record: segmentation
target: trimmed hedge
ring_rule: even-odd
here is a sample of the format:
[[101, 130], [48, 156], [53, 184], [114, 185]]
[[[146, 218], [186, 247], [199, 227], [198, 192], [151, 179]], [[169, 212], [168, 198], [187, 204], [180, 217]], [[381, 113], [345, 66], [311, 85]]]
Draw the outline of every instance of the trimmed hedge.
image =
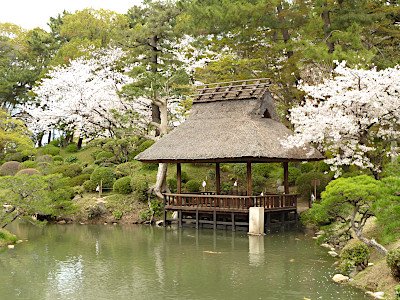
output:
[[66, 152], [71, 153], [75, 153], [79, 151], [77, 150], [79, 150], [77, 145], [75, 144], [70, 144], [66, 147], [65, 151], [66, 149]]
[[68, 165], [63, 165], [55, 167], [52, 172], [53, 174], [58, 173], [62, 174], [64, 177], [68, 177], [72, 178], [77, 176], [81, 174], [82, 173], [82, 169], [80, 165], [76, 164], [72, 164]]
[[328, 183], [328, 176], [322, 173], [315, 172], [311, 172], [309, 173], [303, 174], [297, 178], [296, 183], [297, 188], [297, 192], [305, 199], [309, 199], [311, 191], [313, 194], [314, 190], [314, 186], [312, 184], [312, 180], [317, 179], [321, 180], [320, 181], [320, 185], [316, 187], [317, 195], [314, 195], [319, 199], [321, 192], [326, 189], [325, 188]]
[[29, 168], [33, 168], [33, 169], [37, 167], [37, 163], [34, 161], [26, 161], [22, 162], [19, 166], [19, 170], [27, 169]]
[[397, 250], [392, 250], [388, 251], [386, 258], [386, 262], [391, 271], [391, 275], [392, 274], [396, 280], [400, 280], [400, 249], [395, 249]]
[[24, 157], [22, 153], [21, 152], [17, 152], [15, 153], [10, 153], [5, 156], [5, 161], [16, 161], [21, 162], [23, 161], [23, 157]]
[[106, 160], [115, 156], [114, 155], [112, 152], [104, 151], [99, 152], [96, 156], [96, 160], [100, 160], [104, 159]]
[[133, 193], [136, 198], [141, 201], [146, 201], [148, 196], [148, 183], [146, 177], [141, 175], [136, 175], [138, 176], [133, 176], [131, 181], [131, 185]]
[[74, 163], [78, 161], [78, 157], [74, 155], [72, 155], [70, 156], [66, 158], [65, 158], [64, 162], [69, 163]]
[[52, 156], [59, 155], [60, 151], [61, 150], [57, 147], [51, 145], [47, 145], [43, 147], [42, 153], [46, 155], [50, 155]]
[[10, 162], [5, 162], [0, 168], [0, 175], [3, 176], [12, 176], [16, 174], [18, 172], [19, 168], [20, 162], [14, 161], [8, 161]]
[[167, 181], [167, 185], [171, 192], [173, 192], [173, 193], [177, 192], [177, 179], [173, 178], [168, 178]]
[[98, 185], [91, 180], [86, 180], [88, 181], [85, 181], [82, 185], [85, 191], [90, 192], [94, 192], [96, 190], [97, 186]]
[[95, 166], [91, 165], [90, 165], [86, 167], [82, 170], [83, 175], [84, 174], [92, 174], [93, 172], [96, 168]]
[[123, 177], [115, 181], [113, 187], [113, 191], [122, 194], [130, 194], [132, 191], [131, 183], [132, 179], [132, 177], [128, 176], [124, 177]]
[[22, 175], [30, 175], [28, 176], [35, 175], [41, 175], [41, 174], [38, 170], [31, 168], [25, 168], [27, 169], [23, 169], [19, 171], [15, 174], [15, 176]]
[[53, 160], [52, 156], [48, 155], [43, 155], [36, 157], [35, 161], [39, 163], [40, 162], [52, 163], [53, 161]]
[[190, 192], [199, 192], [200, 190], [200, 183], [198, 181], [194, 180], [189, 180], [185, 185], [185, 186], [189, 193]]
[[80, 175], [79, 175], [70, 179], [67, 183], [68, 186], [72, 187], [79, 186], [83, 185], [84, 182], [91, 179], [89, 174], [82, 174]]
[[110, 188], [113, 186], [114, 180], [114, 172], [112, 168], [106, 167], [99, 167], [91, 174], [90, 179], [92, 181], [97, 185], [100, 185], [101, 180], [102, 182], [102, 187], [105, 188]]
[[353, 242], [355, 243], [350, 243], [345, 246], [342, 251], [340, 255], [340, 259], [339, 268], [343, 273], [348, 273], [355, 267], [361, 267], [362, 270], [368, 265], [368, 261], [370, 256], [369, 248], [363, 243], [359, 242]]
[[54, 156], [53, 159], [54, 163], [56, 161], [64, 162], [64, 158], [62, 156], [58, 155]]

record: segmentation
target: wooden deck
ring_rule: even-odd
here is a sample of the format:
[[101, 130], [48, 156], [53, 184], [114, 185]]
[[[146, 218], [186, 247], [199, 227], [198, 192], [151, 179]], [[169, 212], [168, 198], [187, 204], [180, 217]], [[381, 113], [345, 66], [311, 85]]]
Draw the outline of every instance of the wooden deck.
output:
[[[297, 218], [297, 194], [269, 194], [262, 196], [244, 196], [228, 195], [198, 194], [170, 194], [166, 193], [164, 196], [164, 227], [168, 221], [177, 221], [181, 228], [183, 223], [194, 223], [197, 229], [202, 224], [212, 224], [215, 230], [218, 225], [230, 225], [235, 232], [235, 226], [248, 226], [248, 215], [250, 207], [264, 207], [264, 211], [266, 216], [266, 228], [270, 223], [272, 213], [279, 213], [279, 218], [282, 222], [289, 218], [288, 215], [291, 214]], [[178, 219], [167, 219], [167, 211], [178, 211]]]

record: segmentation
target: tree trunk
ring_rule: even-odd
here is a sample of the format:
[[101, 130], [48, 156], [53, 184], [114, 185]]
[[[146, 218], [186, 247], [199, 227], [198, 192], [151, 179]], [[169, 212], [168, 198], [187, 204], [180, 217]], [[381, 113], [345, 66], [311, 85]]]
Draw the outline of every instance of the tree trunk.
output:
[[78, 140], [77, 146], [79, 150], [82, 148], [83, 137], [80, 136]]
[[48, 136], [48, 142], [46, 143], [50, 144], [52, 135], [51, 131], [49, 131]]
[[[278, 19], [281, 26], [281, 31], [285, 45], [290, 39], [290, 35], [288, 30], [285, 26], [285, 20], [283, 16], [281, 16], [282, 10], [283, 12], [282, 4], [280, 3], [277, 5]], [[287, 51], [286, 54], [289, 59], [292, 55], [293, 57], [293, 51]]]
[[328, 53], [333, 53], [335, 49], [334, 48], [334, 43], [329, 41], [330, 36], [331, 38], [331, 33], [329, 30], [331, 26], [330, 13], [330, 12], [327, 6], [327, 3], [323, 3], [325, 4], [322, 4], [323, 11], [321, 15], [322, 18], [324, 23], [323, 28], [325, 36], [325, 40], [328, 47], [329, 48]]
[[387, 249], [377, 242], [376, 241], [374, 238], [370, 239], [368, 239], [362, 236], [362, 231], [363, 227], [359, 228], [356, 227], [355, 222], [355, 214], [354, 214], [351, 220], [351, 225], [352, 229], [356, 235], [359, 240], [364, 243], [368, 246], [375, 248], [378, 252], [384, 256], [388, 255], [387, 254]]
[[38, 147], [42, 147], [42, 141], [44, 134], [44, 132], [41, 132], [38, 136], [37, 140], [38, 144]]

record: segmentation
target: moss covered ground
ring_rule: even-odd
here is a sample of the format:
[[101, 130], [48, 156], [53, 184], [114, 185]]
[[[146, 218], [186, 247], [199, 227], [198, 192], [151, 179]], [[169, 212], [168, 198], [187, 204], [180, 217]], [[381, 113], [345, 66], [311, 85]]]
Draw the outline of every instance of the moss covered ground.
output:
[[0, 248], [6, 246], [10, 244], [12, 244], [18, 241], [18, 239], [15, 235], [8, 231], [2, 228], [0, 228]]

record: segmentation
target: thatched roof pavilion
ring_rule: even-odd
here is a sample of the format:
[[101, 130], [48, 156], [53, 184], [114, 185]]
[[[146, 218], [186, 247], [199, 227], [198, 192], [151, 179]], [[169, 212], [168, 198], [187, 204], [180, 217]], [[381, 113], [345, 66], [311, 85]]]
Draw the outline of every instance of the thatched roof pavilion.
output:
[[[194, 98], [191, 114], [188, 119], [135, 158], [141, 162], [162, 163], [177, 163], [177, 172], [178, 190], [177, 194], [165, 194], [165, 201], [164, 206], [171, 210], [177, 210], [182, 213], [191, 210], [196, 210], [196, 221], [199, 210], [204, 211], [210, 210], [222, 212], [230, 211], [234, 220], [233, 212], [242, 212], [248, 210], [250, 206], [263, 206], [266, 210], [293, 210], [297, 212], [297, 200], [296, 195], [289, 195], [288, 174], [288, 161], [314, 161], [323, 159], [322, 155], [310, 145], [289, 149], [282, 146], [281, 141], [293, 134], [280, 120], [274, 105], [274, 101], [268, 89], [269, 83], [268, 79], [251, 80], [219, 83], [205, 85]], [[181, 194], [181, 163], [192, 163], [195, 162], [216, 162], [216, 191], [214, 196], [199, 196]], [[284, 170], [284, 195], [252, 196], [251, 177], [251, 164], [258, 162], [283, 162]], [[247, 196], [239, 198], [232, 196], [216, 196], [221, 194], [220, 183], [220, 166], [221, 162], [240, 162], [247, 163]]]
[[136, 159], [143, 162], [163, 162], [172, 163], [195, 162], [270, 162], [305, 161], [319, 160], [323, 158], [321, 154], [311, 146], [287, 149], [281, 145], [281, 141], [293, 133], [280, 121], [274, 105], [274, 101], [267, 88], [267, 83], [262, 83], [258, 80], [258, 84], [234, 85], [223, 86], [220, 84], [215, 87], [202, 89], [193, 102], [191, 114], [188, 119], [145, 151], [139, 154]]

